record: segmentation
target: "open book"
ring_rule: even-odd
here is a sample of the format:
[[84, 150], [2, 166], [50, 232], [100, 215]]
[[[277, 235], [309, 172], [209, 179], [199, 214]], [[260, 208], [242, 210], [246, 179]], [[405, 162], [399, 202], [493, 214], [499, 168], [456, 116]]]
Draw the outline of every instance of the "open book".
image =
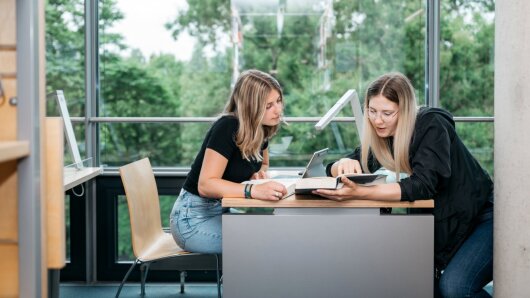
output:
[[305, 178], [283, 179], [261, 179], [246, 181], [242, 184], [261, 184], [270, 181], [274, 181], [282, 184], [286, 187], [288, 192], [283, 198], [287, 197], [293, 194], [311, 194], [313, 190], [320, 189], [339, 189], [343, 187], [343, 184], [340, 177], [345, 176], [353, 182], [367, 186], [379, 184], [384, 184], [386, 180], [386, 175], [380, 174], [348, 174], [335, 177], [319, 177]]
[[318, 189], [339, 189], [343, 187], [343, 183], [341, 181], [341, 177], [344, 176], [350, 180], [358, 184], [362, 184], [363, 186], [367, 186], [379, 184], [384, 184], [386, 180], [386, 175], [378, 174], [347, 174], [334, 177], [316, 177], [299, 179], [296, 183], [295, 190], [295, 194], [311, 194], [312, 191]]

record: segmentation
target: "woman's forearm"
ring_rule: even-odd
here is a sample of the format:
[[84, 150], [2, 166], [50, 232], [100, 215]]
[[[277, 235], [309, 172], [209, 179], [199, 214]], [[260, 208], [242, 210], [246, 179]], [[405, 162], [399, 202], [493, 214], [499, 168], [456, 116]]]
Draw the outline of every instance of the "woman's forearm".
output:
[[209, 179], [204, 179], [204, 181], [199, 181], [198, 188], [199, 194], [201, 197], [222, 199], [224, 197], [244, 197], [244, 185], [242, 184], [232, 182], [219, 178], [211, 178]]
[[401, 200], [401, 189], [398, 183], [391, 183], [387, 184], [382, 184], [371, 186], [359, 186], [360, 193], [359, 199], [373, 200], [397, 201]]

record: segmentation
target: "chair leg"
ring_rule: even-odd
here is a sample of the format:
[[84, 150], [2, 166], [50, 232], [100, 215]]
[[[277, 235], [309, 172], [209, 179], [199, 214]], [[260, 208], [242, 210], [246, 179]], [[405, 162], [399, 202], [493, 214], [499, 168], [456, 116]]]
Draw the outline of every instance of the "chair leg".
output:
[[215, 255], [216, 259], [216, 268], [217, 278], [217, 282], [218, 298], [220, 298], [222, 297], [221, 292], [221, 286], [220, 265], [220, 255], [218, 254]]
[[119, 287], [115, 297], [118, 298], [122, 289], [123, 286], [128, 277], [136, 265], [140, 262], [137, 258], [126, 274]]
[[147, 276], [149, 269], [151, 263], [149, 262], [145, 263], [144, 263], [140, 266], [141, 274], [141, 296], [144, 296], [145, 294], [145, 284]]
[[185, 279], [187, 275], [187, 272], [185, 271], [181, 271], [180, 274], [180, 292], [182, 295], [185, 291]]

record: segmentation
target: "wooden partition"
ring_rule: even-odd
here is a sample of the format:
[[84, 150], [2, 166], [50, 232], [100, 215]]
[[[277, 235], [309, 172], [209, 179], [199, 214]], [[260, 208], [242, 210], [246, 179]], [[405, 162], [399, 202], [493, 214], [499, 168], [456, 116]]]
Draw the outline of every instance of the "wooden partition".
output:
[[17, 142], [17, 111], [16, 106], [10, 104], [8, 100], [16, 95], [16, 0], [0, 0], [0, 121], [0, 195], [2, 207], [0, 211], [0, 255], [2, 270], [0, 270], [0, 297], [17, 297], [19, 293], [18, 234], [18, 182], [17, 169], [18, 159], [27, 155], [29, 150], [27, 142]]
[[63, 132], [63, 123], [61, 118], [46, 118], [45, 126], [46, 156], [45, 164], [46, 170], [46, 194], [45, 198], [46, 204], [46, 244], [47, 266], [50, 269], [61, 269], [65, 264], [66, 253], [65, 232], [65, 196], [63, 182], [64, 137]]
[[[58, 268], [64, 261], [64, 255], [58, 247], [49, 247], [57, 255], [47, 256], [46, 228], [47, 208], [57, 210], [56, 206], [47, 206], [47, 198], [57, 198], [62, 185], [62, 131], [59, 143], [56, 136], [49, 135], [55, 147], [60, 146], [61, 150], [50, 150], [52, 154], [61, 154], [47, 161], [44, 147], [46, 138], [43, 134], [44, 106], [44, 1], [12, 0], [0, 0], [0, 205], [0, 288], [0, 297], [47, 297], [47, 282], [46, 265]], [[57, 218], [63, 217], [62, 226], [51, 242], [64, 236], [64, 209], [62, 214], [55, 212], [56, 216], [49, 219], [50, 223], [58, 223]], [[54, 175], [58, 166], [61, 170], [59, 176], [47, 176], [48, 167]], [[34, 126], [23, 127], [28, 122], [37, 124], [40, 131], [35, 134]], [[28, 195], [21, 194], [28, 189], [34, 190], [37, 185], [40, 189]], [[38, 211], [39, 216], [28, 216], [29, 211]], [[37, 9], [38, 23], [34, 13]], [[38, 116], [31, 116], [38, 110]], [[28, 96], [27, 90], [34, 92]], [[19, 122], [24, 117], [27, 122]], [[64, 241], [56, 243], [64, 246]], [[28, 222], [36, 223], [24, 226]], [[55, 200], [50, 202], [62, 204]], [[29, 242], [33, 245], [22, 245]]]

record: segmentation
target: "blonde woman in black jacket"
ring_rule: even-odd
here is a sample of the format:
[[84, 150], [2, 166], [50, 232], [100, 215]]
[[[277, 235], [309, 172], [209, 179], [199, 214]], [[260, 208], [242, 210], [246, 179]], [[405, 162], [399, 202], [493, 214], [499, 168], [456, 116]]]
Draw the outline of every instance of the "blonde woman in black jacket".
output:
[[399, 73], [390, 73], [380, 77], [370, 84], [365, 99], [365, 129], [361, 147], [345, 158], [327, 166], [328, 175], [335, 176], [345, 173], [375, 172], [381, 166], [397, 173], [404, 172], [409, 176], [394, 183], [366, 187], [360, 186], [347, 179], [342, 179], [346, 187], [334, 191], [317, 189], [316, 194], [335, 200], [360, 199], [383, 200], [399, 200], [412, 201], [432, 198], [435, 202], [434, 212], [435, 224], [435, 265], [439, 288], [435, 293], [444, 297], [490, 297], [483, 287], [492, 280], [493, 248], [493, 183], [489, 176], [467, 149], [455, 131], [455, 124], [451, 114], [444, 110], [436, 108], [423, 108], [417, 110], [413, 87], [405, 76]]

